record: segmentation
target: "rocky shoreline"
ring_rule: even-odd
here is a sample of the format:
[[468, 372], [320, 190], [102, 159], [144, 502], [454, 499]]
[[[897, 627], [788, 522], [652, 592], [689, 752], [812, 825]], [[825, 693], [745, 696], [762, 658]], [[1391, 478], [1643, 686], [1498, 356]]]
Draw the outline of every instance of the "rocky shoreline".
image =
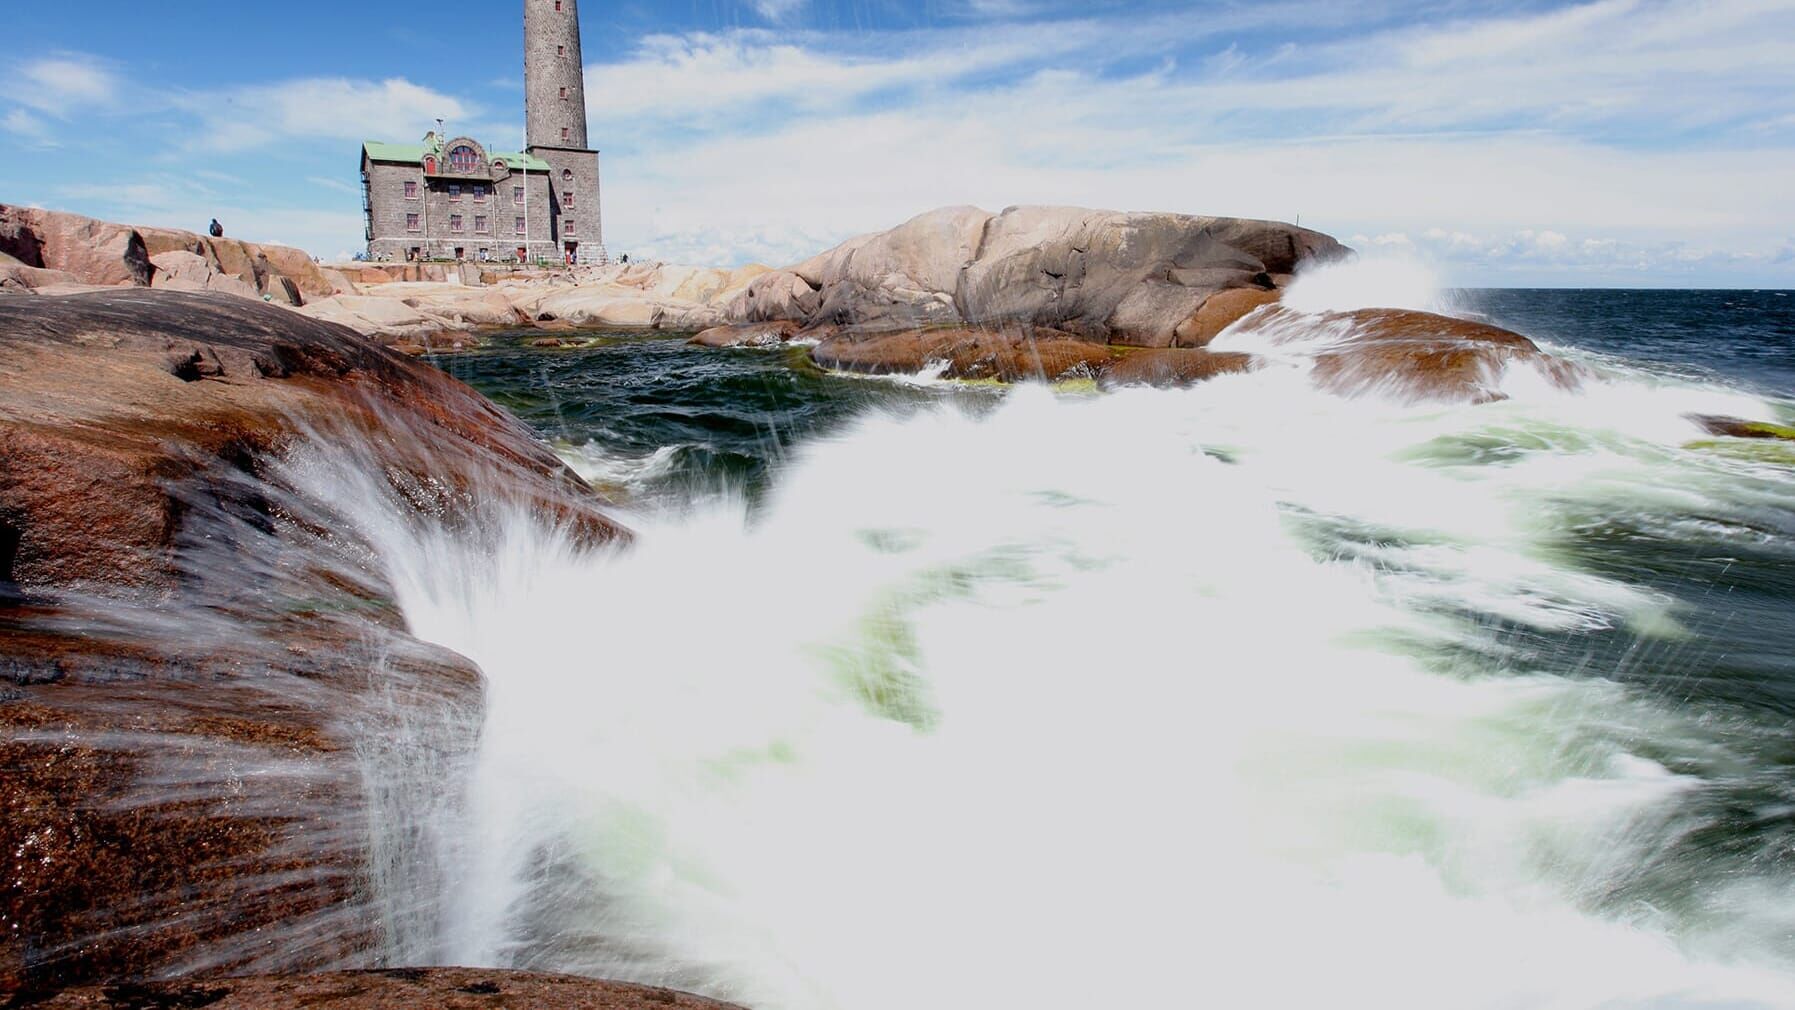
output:
[[[368, 813], [395, 781], [452, 775], [478, 738], [481, 672], [465, 658], [410, 636], [373, 543], [338, 510], [331, 488], [294, 471], [308, 449], [328, 448], [316, 461], [379, 477], [371, 492], [394, 510], [478, 535], [498, 506], [531, 509], [594, 550], [629, 539], [591, 490], [518, 422], [449, 376], [334, 325], [256, 301], [219, 294], [118, 287], [51, 297], [0, 297], [0, 761], [11, 771], [0, 795], [0, 990], [179, 974], [313, 969], [362, 964], [401, 927], [369, 908], [368, 869], [378, 847]], [[419, 862], [406, 869], [423, 888], [433, 868]]]
[[[0, 206], [0, 657], [0, 759], [12, 772], [0, 798], [0, 986], [46, 1006], [717, 1006], [692, 997], [586, 980], [462, 969], [308, 974], [433, 958], [430, 900], [396, 917], [371, 906], [369, 877], [384, 855], [369, 809], [456, 779], [479, 737], [483, 675], [469, 660], [410, 635], [374, 540], [341, 510], [344, 490], [316, 476], [342, 464], [398, 518], [482, 537], [500, 509], [524, 509], [559, 526], [580, 550], [621, 549], [632, 536], [526, 426], [413, 354], [480, 329], [666, 328], [726, 354], [801, 342], [824, 368], [1006, 381], [1088, 379], [1102, 387], [1183, 385], [1300, 360], [1308, 382], [1342, 396], [1373, 390], [1399, 400], [1479, 403], [1502, 397], [1491, 377], [1518, 363], [1567, 388], [1587, 377], [1518, 334], [1473, 321], [1391, 309], [1299, 314], [1280, 302], [1299, 270], [1349, 255], [1327, 235], [1272, 222], [1052, 208], [944, 208], [783, 269], [708, 270], [645, 264], [539, 278], [370, 266], [350, 276], [293, 251]], [[401, 866], [400, 880], [426, 894], [443, 884], [427, 859]], [[1767, 437], [1722, 418], [1702, 418], [1714, 435]], [[261, 978], [148, 985], [145, 979]]]
[[[1278, 222], [1060, 207], [1012, 207], [996, 214], [969, 206], [928, 211], [888, 231], [864, 235], [790, 267], [701, 268], [653, 262], [522, 274], [485, 264], [366, 264], [320, 267], [297, 250], [117, 225], [49, 212], [0, 205], [0, 290], [55, 296], [119, 285], [218, 293], [259, 300], [348, 328], [409, 355], [477, 348], [489, 332], [542, 329], [536, 347], [567, 346], [567, 331], [614, 329], [693, 333], [693, 343], [720, 348], [765, 347], [798, 340], [824, 369], [879, 373], [937, 370], [942, 377], [997, 381], [1090, 379], [1102, 386], [1188, 384], [1267, 365], [1267, 354], [1210, 345], [1224, 332], [1282, 346], [1282, 357], [1303, 356], [1318, 388], [1347, 395], [1374, 389], [1407, 401], [1478, 402], [1501, 398], [1497, 378], [1509, 365], [1535, 366], [1552, 384], [1575, 387], [1582, 373], [1509, 330], [1439, 315], [1378, 309], [1298, 321], [1278, 304], [1299, 271], [1349, 257], [1352, 251], [1322, 233]], [[1291, 340], [1293, 328], [1312, 335], [1332, 327], [1326, 341]]]
[[208, 1007], [218, 1010], [307, 1010], [323, 1006], [335, 1010], [555, 1010], [740, 1010], [734, 1006], [667, 989], [548, 973], [464, 968], [397, 968], [296, 975], [236, 977], [194, 982], [130, 983], [23, 994], [21, 1004], [45, 1010], [180, 1010]]

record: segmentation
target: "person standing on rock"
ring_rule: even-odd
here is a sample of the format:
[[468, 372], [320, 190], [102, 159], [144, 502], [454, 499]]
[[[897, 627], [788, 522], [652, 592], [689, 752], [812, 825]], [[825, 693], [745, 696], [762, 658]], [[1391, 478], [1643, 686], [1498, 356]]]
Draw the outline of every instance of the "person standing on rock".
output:
[[210, 223], [208, 231], [212, 238], [222, 238], [224, 234], [223, 228], [220, 222], [214, 217]]

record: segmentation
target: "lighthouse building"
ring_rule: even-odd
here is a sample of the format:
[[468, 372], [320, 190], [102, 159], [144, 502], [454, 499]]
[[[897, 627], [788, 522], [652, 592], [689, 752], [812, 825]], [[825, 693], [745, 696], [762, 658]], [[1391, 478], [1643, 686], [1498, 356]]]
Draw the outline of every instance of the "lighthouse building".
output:
[[604, 262], [598, 152], [588, 145], [577, 0], [524, 0], [525, 150], [491, 149], [473, 137], [445, 135], [440, 126], [415, 143], [364, 142], [361, 161], [365, 230], [371, 260], [459, 259], [489, 261]]

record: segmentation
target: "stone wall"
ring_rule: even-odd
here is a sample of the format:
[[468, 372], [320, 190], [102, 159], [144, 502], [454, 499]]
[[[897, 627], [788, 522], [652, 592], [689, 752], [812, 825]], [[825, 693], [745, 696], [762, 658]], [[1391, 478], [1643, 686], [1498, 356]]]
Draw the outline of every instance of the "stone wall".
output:
[[[600, 192], [599, 157], [597, 152], [553, 149], [536, 149], [532, 153], [550, 164], [554, 190], [553, 205], [555, 210], [557, 248], [564, 249], [567, 242], [578, 242], [581, 263], [593, 263], [603, 244]], [[566, 202], [569, 194], [573, 197], [571, 206]]]
[[[455, 181], [462, 188], [458, 200], [449, 194], [450, 180], [426, 179], [420, 165], [375, 162], [368, 166], [375, 238], [369, 242], [369, 255], [395, 262], [405, 262], [408, 250], [417, 248], [425, 258], [453, 258], [458, 247], [467, 259], [479, 261], [482, 248], [493, 261], [514, 256], [523, 239], [516, 233], [516, 218], [524, 216], [524, 208], [515, 203], [514, 188], [525, 184], [529, 198], [528, 223], [532, 256], [559, 258], [555, 210], [548, 180], [539, 173], [516, 172], [490, 183], [494, 191], [480, 201], [471, 193], [471, 181]], [[461, 214], [464, 228], [458, 233], [450, 228], [453, 214]], [[419, 230], [409, 230], [407, 215], [419, 214]], [[488, 230], [483, 233], [476, 229], [476, 217], [488, 217]], [[405, 183], [416, 183], [417, 197], [405, 196]]]
[[583, 68], [577, 0], [525, 0], [525, 75], [527, 98], [527, 141], [528, 145], [575, 149], [588, 149], [583, 80]]

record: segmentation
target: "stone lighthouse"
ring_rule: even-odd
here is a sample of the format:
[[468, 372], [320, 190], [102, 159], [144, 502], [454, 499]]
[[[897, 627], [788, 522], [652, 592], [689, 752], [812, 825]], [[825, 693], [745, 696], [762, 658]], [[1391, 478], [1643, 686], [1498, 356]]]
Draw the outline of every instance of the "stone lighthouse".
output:
[[524, 0], [524, 60], [526, 103], [526, 153], [548, 164], [554, 240], [563, 255], [585, 263], [604, 261], [600, 204], [599, 153], [589, 145], [584, 90], [578, 0]]
[[454, 260], [603, 263], [607, 259], [603, 243], [598, 152], [588, 145], [578, 0], [524, 0], [526, 149], [520, 152], [491, 148], [471, 136], [429, 131], [420, 143], [364, 142], [362, 152], [363, 207], [369, 256], [380, 261]]

